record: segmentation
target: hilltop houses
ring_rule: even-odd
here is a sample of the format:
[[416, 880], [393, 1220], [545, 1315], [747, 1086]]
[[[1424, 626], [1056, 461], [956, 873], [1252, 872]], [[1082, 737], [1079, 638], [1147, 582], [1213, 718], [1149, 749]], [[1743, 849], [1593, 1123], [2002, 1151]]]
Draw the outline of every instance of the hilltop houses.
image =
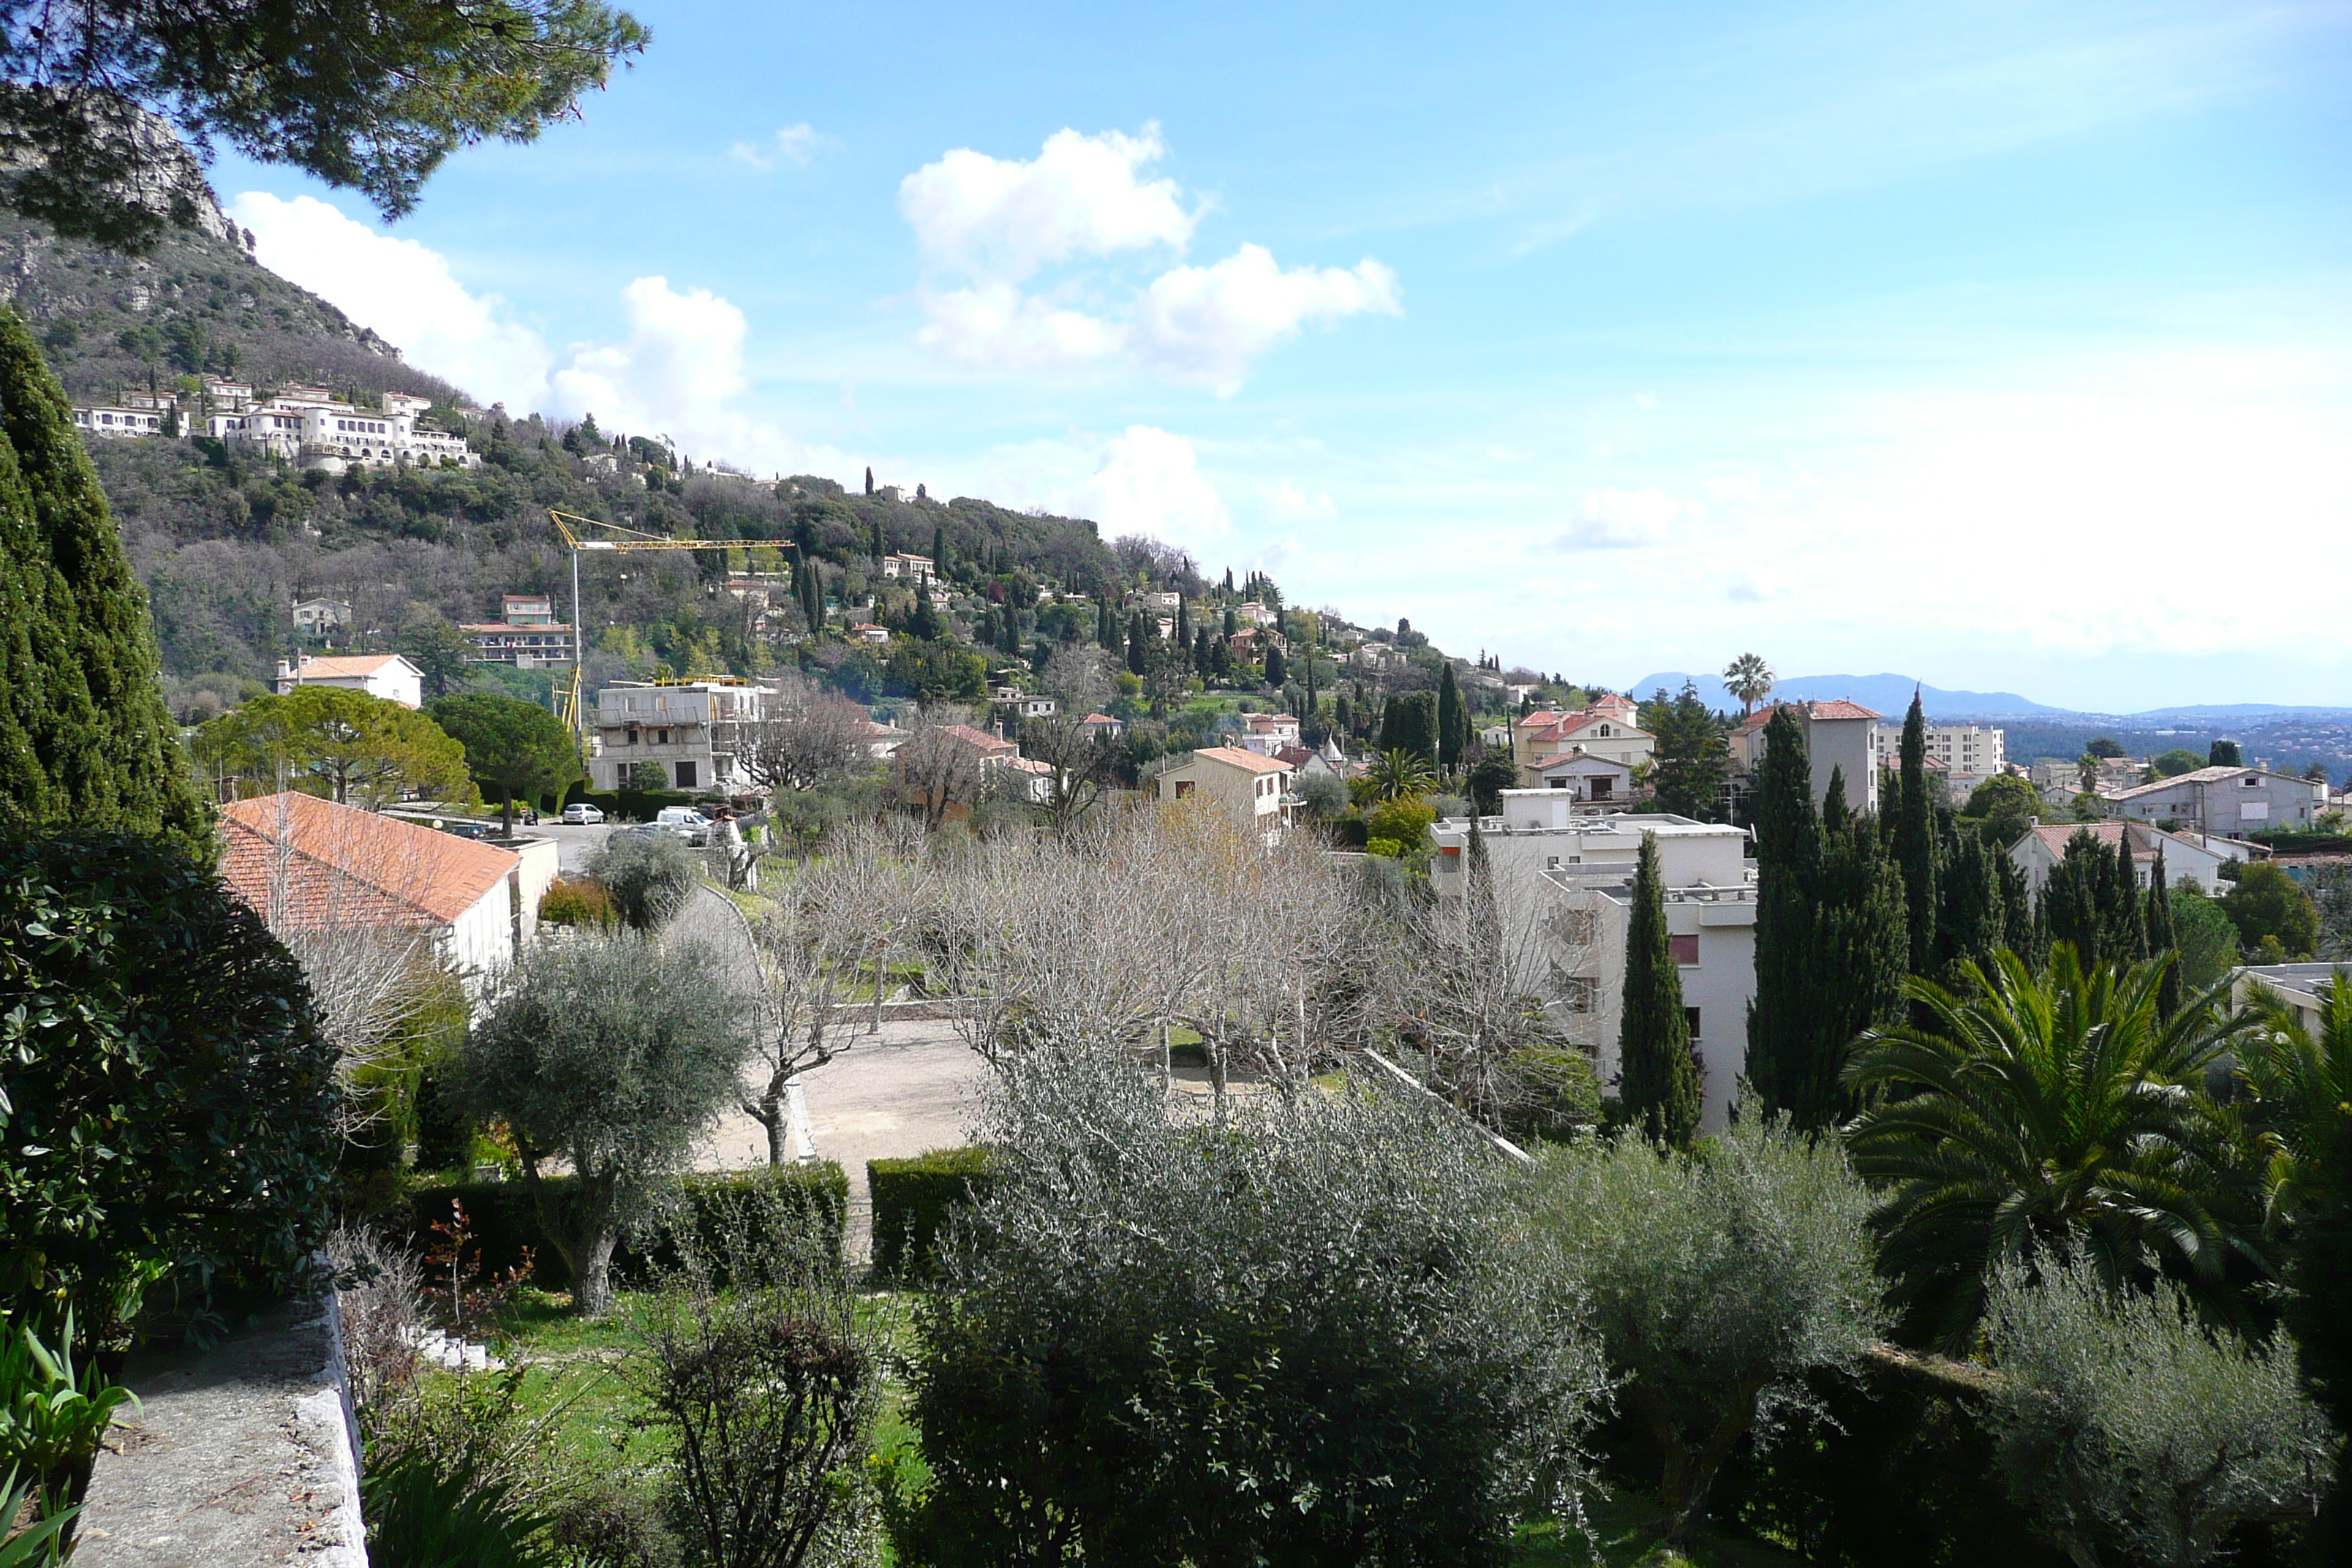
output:
[[235, 449], [289, 461], [304, 469], [333, 474], [373, 467], [479, 467], [481, 459], [460, 436], [421, 426], [418, 419], [432, 407], [432, 399], [387, 391], [372, 407], [319, 386], [291, 386], [258, 399], [249, 384], [207, 376], [194, 395], [139, 394], [124, 397], [123, 405], [76, 405], [73, 424], [87, 437], [187, 437], [200, 433]]

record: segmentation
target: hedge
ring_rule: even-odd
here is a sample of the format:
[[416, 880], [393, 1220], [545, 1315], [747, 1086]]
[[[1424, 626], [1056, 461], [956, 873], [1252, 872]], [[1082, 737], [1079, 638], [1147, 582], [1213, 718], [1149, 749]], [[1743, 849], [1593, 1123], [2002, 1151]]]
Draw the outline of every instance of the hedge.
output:
[[611, 818], [646, 822], [653, 821], [663, 808], [673, 806], [689, 806], [707, 797], [676, 791], [645, 791], [628, 790], [600, 792], [586, 790], [575, 784], [566, 795], [564, 804], [583, 803], [594, 805]]
[[989, 1150], [980, 1145], [930, 1151], [912, 1158], [869, 1161], [867, 1170], [872, 1206], [875, 1275], [883, 1279], [921, 1280], [935, 1272], [938, 1236], [956, 1210], [984, 1195], [994, 1183]]
[[[446, 1183], [414, 1187], [408, 1194], [408, 1245], [421, 1255], [441, 1239], [430, 1227], [451, 1217], [453, 1202], [462, 1204], [483, 1275], [501, 1274], [520, 1265], [526, 1247], [532, 1253], [531, 1281], [542, 1289], [563, 1289], [572, 1282], [563, 1260], [541, 1230], [528, 1181]], [[824, 1234], [821, 1243], [829, 1258], [839, 1259], [848, 1187], [846, 1175], [837, 1162], [679, 1177], [689, 1223], [705, 1240], [715, 1240], [724, 1222], [724, 1200], [751, 1194], [771, 1180], [815, 1205]], [[612, 1265], [617, 1280], [642, 1282], [657, 1268], [674, 1267], [678, 1259], [671, 1231], [665, 1226], [657, 1237], [625, 1237]], [[574, 1183], [571, 1177], [547, 1179], [554, 1203], [564, 1204]]]
[[2334, 854], [2352, 857], [2352, 835], [2315, 831], [2278, 830], [2247, 835], [2252, 841], [2263, 845], [2280, 854]]

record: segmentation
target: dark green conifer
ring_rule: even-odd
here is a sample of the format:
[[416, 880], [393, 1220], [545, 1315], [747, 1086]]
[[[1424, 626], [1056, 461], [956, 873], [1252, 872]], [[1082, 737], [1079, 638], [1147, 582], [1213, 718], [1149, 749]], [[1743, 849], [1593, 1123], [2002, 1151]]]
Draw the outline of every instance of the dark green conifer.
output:
[[1894, 858], [1904, 879], [1906, 902], [1907, 961], [1910, 973], [1927, 974], [1934, 971], [1938, 895], [1936, 836], [1926, 768], [1925, 721], [1921, 698], [1916, 690], [1902, 729], [1899, 754], [1900, 763], [1893, 840]]
[[1759, 871], [1759, 900], [1755, 942], [1757, 987], [1748, 1017], [1746, 1074], [1769, 1111], [1786, 1111], [1804, 1075], [1801, 1058], [1810, 991], [1806, 965], [1814, 918], [1811, 894], [1820, 853], [1820, 824], [1811, 792], [1810, 763], [1804, 733], [1790, 709], [1782, 708], [1769, 720], [1750, 809]]
[[1639, 852], [1628, 935], [1619, 1044], [1620, 1097], [1629, 1119], [1651, 1142], [1686, 1148], [1699, 1123], [1703, 1089], [1665, 917], [1663, 883], [1654, 835], [1644, 834]]
[[1467, 715], [1454, 667], [1449, 659], [1444, 666], [1437, 698], [1437, 758], [1440, 767], [1449, 773], [1459, 766], [1467, 735]]
[[1265, 685], [1278, 689], [1284, 685], [1286, 675], [1284, 658], [1280, 648], [1270, 646], [1265, 649], [1263, 664]]
[[2163, 847], [2158, 844], [2145, 902], [2146, 942], [2147, 956], [2168, 964], [2158, 993], [2158, 1006], [2161, 1016], [2169, 1020], [2179, 1010], [2182, 1000], [2182, 984], [2179, 969], [2177, 942], [2169, 899], [2168, 872]]
[[1127, 659], [1129, 670], [1139, 678], [1149, 669], [1149, 645], [1147, 639], [1153, 634], [1141, 612], [1138, 611], [1130, 616], [1128, 634]]
[[16, 313], [0, 307], [0, 818], [168, 837], [208, 859], [209, 828], [161, 695], [157, 658], [145, 597], [131, 569], [64, 395]]
[[2123, 966], [2137, 963], [2146, 956], [2145, 916], [2141, 908], [2128, 824], [2120, 832], [2116, 863], [2105, 886], [2102, 910], [2102, 952], [2108, 961]]

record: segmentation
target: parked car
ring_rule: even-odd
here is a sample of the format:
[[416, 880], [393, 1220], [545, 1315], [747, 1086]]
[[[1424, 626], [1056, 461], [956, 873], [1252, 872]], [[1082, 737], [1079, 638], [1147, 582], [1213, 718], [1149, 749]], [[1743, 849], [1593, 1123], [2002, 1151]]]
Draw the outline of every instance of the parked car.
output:
[[711, 826], [710, 822], [693, 808], [674, 806], [662, 809], [658, 814], [654, 826], [663, 830], [676, 834], [690, 846], [707, 845]]
[[460, 837], [474, 840], [480, 840], [496, 837], [499, 830], [498, 826], [482, 823], [459, 821], [442, 823], [441, 827], [443, 831]]
[[567, 805], [562, 813], [561, 821], [565, 825], [600, 825], [604, 820], [604, 814], [597, 807], [591, 804], [581, 802]]

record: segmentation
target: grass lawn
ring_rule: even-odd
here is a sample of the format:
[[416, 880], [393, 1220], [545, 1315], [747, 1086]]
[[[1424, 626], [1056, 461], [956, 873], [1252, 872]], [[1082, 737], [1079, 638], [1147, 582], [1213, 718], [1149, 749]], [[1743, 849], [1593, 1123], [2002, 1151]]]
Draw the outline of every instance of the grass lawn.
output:
[[[495, 1352], [526, 1367], [520, 1393], [528, 1414], [552, 1417], [549, 1441], [573, 1461], [595, 1470], [650, 1468], [664, 1458], [661, 1435], [639, 1425], [644, 1406], [619, 1363], [637, 1340], [639, 1321], [651, 1298], [631, 1292], [617, 1293], [613, 1313], [594, 1323], [573, 1317], [565, 1294], [524, 1290], [501, 1313], [502, 1342]], [[1587, 1568], [1594, 1545], [1607, 1568], [1661, 1568], [1687, 1563], [1693, 1568], [1786, 1568], [1799, 1559], [1768, 1544], [1709, 1534], [1688, 1559], [1666, 1554], [1654, 1542], [1655, 1501], [1641, 1489], [1620, 1486], [1611, 1497], [1588, 1502], [1592, 1541], [1561, 1533], [1549, 1523], [1528, 1527], [1520, 1533], [1522, 1568]], [[894, 1379], [887, 1381], [872, 1451], [909, 1469], [908, 1479], [919, 1479], [921, 1461], [905, 1415], [906, 1390]], [[913, 1295], [883, 1291], [859, 1299], [859, 1320], [898, 1351], [912, 1349]], [[893, 1561], [885, 1542], [882, 1562]]]
[[1598, 1547], [1599, 1562], [1612, 1568], [1663, 1568], [1685, 1563], [1692, 1568], [1788, 1568], [1802, 1561], [1792, 1553], [1751, 1540], [1705, 1533], [1689, 1557], [1669, 1552], [1658, 1544], [1654, 1527], [1658, 1510], [1654, 1497], [1643, 1490], [1619, 1484], [1609, 1498], [1587, 1500], [1590, 1538], [1569, 1531], [1565, 1536], [1549, 1522], [1522, 1530], [1520, 1563], [1524, 1568], [1587, 1568], [1595, 1561], [1591, 1549]]

